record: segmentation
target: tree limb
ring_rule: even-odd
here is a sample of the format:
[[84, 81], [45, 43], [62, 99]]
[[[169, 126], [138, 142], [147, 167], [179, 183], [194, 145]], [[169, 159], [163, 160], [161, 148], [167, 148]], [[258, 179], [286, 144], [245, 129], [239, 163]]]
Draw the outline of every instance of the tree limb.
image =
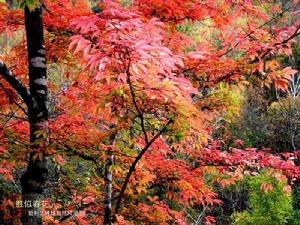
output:
[[[282, 18], [282, 16], [283, 16], [285, 12], [289, 11], [294, 5], [292, 6], [287, 8], [283, 10], [274, 17], [267, 21], [261, 25], [257, 27], [256, 28], [256, 29], [248, 33], [243, 37], [246, 38], [251, 36], [251, 35], [255, 33], [256, 30], [261, 28], [265, 26], [278, 19]], [[234, 50], [235, 46], [236, 47], [241, 43], [239, 42], [238, 42], [234, 44], [234, 49], [233, 47], [230, 47], [227, 51], [220, 55], [218, 56], [221, 57], [227, 55], [229, 53]]]
[[175, 121], [173, 119], [169, 119], [168, 121], [160, 131], [146, 144], [142, 150], [135, 159], [130, 168], [127, 174], [123, 185], [118, 198], [115, 210], [115, 214], [118, 214], [124, 194], [130, 179], [132, 174], [134, 171], [139, 161], [143, 156], [145, 153], [151, 146], [156, 139], [167, 130], [168, 125], [169, 125]]
[[287, 43], [291, 40], [298, 36], [299, 35], [300, 35], [299, 29], [300, 31], [300, 26], [298, 27], [297, 27], [293, 34], [289, 37], [281, 42], [276, 43], [271, 47], [266, 50], [261, 56], [256, 58], [249, 63], [252, 64], [259, 61], [259, 59], [261, 59], [268, 55], [274, 47], [286, 44]]
[[[286, 44], [287, 43], [291, 40], [300, 35], [300, 27], [297, 27], [293, 34], [292, 35], [281, 42], [278, 42], [274, 44], [270, 47], [264, 52], [262, 53], [260, 57], [256, 57], [256, 58], [249, 62], [249, 64], [253, 64], [259, 62], [259, 60], [265, 58], [275, 47]], [[228, 79], [233, 75], [234, 75], [234, 73], [239, 71], [239, 69], [235, 70], [233, 70], [223, 76], [218, 78], [214, 80], [212, 80], [213, 84], [214, 82], [215, 84]]]
[[147, 133], [145, 127], [144, 120], [144, 116], [142, 112], [139, 108], [137, 102], [136, 97], [133, 86], [131, 80], [131, 75], [129, 71], [130, 65], [130, 57], [129, 60], [128, 65], [126, 70], [127, 78], [127, 83], [129, 84], [130, 90], [131, 95], [134, 106], [141, 120], [141, 125], [142, 131], [144, 135], [146, 144], [150, 143], [149, 142]]
[[34, 107], [34, 106], [36, 102], [32, 96], [31, 95], [29, 91], [24, 85], [12, 72], [5, 64], [1, 59], [0, 62], [0, 73], [4, 78], [11, 86], [21, 97], [29, 109], [29, 107]]
[[27, 111], [21, 106], [23, 105], [20, 105], [17, 101], [16, 102], [8, 91], [3, 85], [4, 84], [0, 83], [0, 87], [1, 87], [12, 102], [20, 109], [22, 110], [25, 115], [28, 115]]

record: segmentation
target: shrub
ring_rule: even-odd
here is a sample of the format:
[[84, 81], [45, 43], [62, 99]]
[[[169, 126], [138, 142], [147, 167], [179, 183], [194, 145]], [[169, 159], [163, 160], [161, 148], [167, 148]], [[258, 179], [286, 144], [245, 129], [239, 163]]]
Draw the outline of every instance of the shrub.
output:
[[281, 174], [277, 174], [276, 179], [274, 174], [272, 174], [268, 171], [263, 171], [260, 175], [256, 176], [250, 176], [246, 178], [246, 185], [249, 191], [248, 210], [242, 212], [234, 213], [231, 218], [233, 219], [233, 225], [281, 225], [288, 224], [288, 220], [293, 218], [294, 212], [292, 202], [292, 196], [290, 192], [286, 190], [287, 181]]

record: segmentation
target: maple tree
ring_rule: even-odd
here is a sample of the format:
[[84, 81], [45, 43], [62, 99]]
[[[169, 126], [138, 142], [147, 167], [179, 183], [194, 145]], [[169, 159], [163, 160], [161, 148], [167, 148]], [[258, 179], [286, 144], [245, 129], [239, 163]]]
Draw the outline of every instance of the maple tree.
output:
[[[91, 12], [91, 2], [82, 0], [72, 1], [64, 0], [50, 1], [19, 1], [20, 8], [25, 8], [24, 16], [21, 10], [8, 10], [5, 3], [0, 2], [0, 30], [7, 35], [22, 36], [7, 54], [1, 54], [1, 124], [1, 172], [5, 180], [13, 180], [13, 169], [28, 166], [21, 180], [23, 200], [44, 199], [48, 187], [46, 161], [54, 158], [59, 175], [58, 184], [48, 206], [38, 210], [61, 210], [66, 207], [70, 212], [66, 215], [29, 216], [28, 212], [35, 207], [28, 207], [23, 210], [23, 224], [40, 224], [42, 219], [47, 223], [74, 224], [74, 219], [83, 224], [136, 224], [148, 223], [171, 224], [189, 224], [186, 209], [190, 207], [203, 207], [208, 209], [221, 202], [213, 188], [215, 184], [228, 186], [243, 178], [244, 173], [254, 175], [265, 167], [273, 167], [275, 175], [281, 171], [292, 180], [298, 177], [299, 169], [291, 158], [295, 153], [273, 154], [253, 148], [245, 148], [243, 140], [238, 140], [225, 152], [220, 141], [212, 137], [212, 122], [218, 114], [229, 107], [219, 96], [208, 94], [225, 82], [232, 88], [250, 85], [258, 78], [265, 87], [275, 83], [277, 89], [286, 90], [290, 77], [297, 72], [290, 67], [283, 68], [274, 56], [281, 54], [291, 55], [291, 45], [300, 33], [299, 21], [288, 21], [289, 16], [295, 16], [297, 1], [284, 5], [265, 0], [257, 2], [253, 1], [225, 0], [220, 1], [138, 0], [128, 4], [107, 1], [99, 3], [100, 12]], [[3, 210], [14, 207], [12, 202], [21, 197], [9, 193], [0, 205]], [[197, 29], [197, 36], [188, 34], [184, 29]], [[47, 88], [45, 48], [49, 74]], [[207, 224], [214, 222], [214, 218], [208, 215], [205, 219]], [[26, 43], [23, 34], [24, 25], [26, 32]], [[29, 70], [25, 69], [29, 61]]]

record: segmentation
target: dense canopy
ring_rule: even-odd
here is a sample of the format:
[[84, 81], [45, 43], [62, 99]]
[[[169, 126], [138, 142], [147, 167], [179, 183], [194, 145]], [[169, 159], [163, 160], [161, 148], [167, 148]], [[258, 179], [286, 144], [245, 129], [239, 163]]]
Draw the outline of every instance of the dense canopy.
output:
[[113, 1], [81, 0], [28, 0], [0, 1], [0, 224], [73, 224], [247, 224], [251, 225], [299, 224], [300, 212], [299, 196], [300, 104], [300, 77], [298, 72], [300, 55], [299, 41], [300, 27], [298, 0], [130, 0]]

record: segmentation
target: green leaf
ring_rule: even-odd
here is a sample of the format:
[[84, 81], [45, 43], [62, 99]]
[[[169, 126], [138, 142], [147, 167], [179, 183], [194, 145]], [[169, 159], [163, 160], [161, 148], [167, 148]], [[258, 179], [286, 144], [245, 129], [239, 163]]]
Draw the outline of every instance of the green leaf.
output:
[[18, 6], [20, 8], [25, 8], [26, 5], [28, 7], [30, 11], [33, 11], [36, 7], [39, 3], [40, 5], [40, 0], [16, 0], [15, 2]]
[[39, 130], [34, 133], [37, 139], [38, 138], [46, 138], [47, 137], [47, 133], [43, 130]]

